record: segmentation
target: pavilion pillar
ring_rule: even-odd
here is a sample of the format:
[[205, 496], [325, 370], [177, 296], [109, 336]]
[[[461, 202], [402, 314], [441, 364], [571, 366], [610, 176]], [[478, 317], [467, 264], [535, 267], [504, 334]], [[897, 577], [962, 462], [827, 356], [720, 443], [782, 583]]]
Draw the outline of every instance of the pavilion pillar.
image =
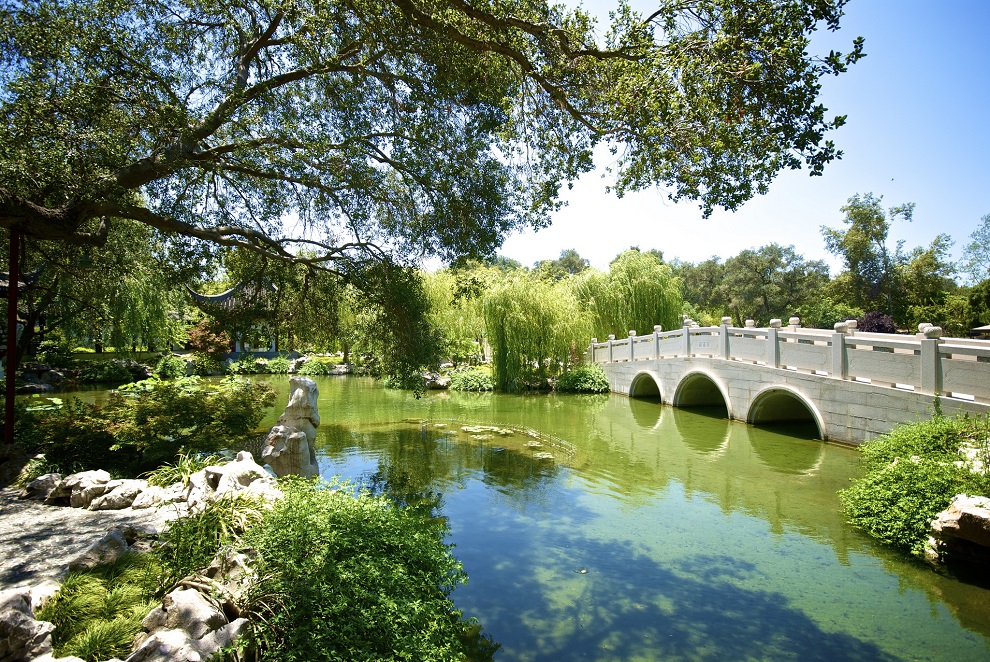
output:
[[5, 375], [6, 379], [5, 398], [4, 431], [4, 444], [8, 447], [13, 445], [15, 384], [17, 332], [17, 310], [19, 267], [19, 244], [20, 236], [18, 232], [11, 230], [9, 248], [9, 273], [7, 294], [8, 306], [7, 333], [7, 357]]

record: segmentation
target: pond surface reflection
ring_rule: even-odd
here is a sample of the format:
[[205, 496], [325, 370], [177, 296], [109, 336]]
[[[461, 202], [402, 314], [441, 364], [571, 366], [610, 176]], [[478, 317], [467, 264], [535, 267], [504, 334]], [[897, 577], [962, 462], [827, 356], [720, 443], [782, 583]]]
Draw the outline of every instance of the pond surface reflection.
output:
[[[499, 660], [732, 660], [743, 659], [848, 660], [986, 660], [990, 654], [990, 590], [940, 576], [916, 561], [881, 547], [842, 521], [836, 492], [860, 473], [856, 450], [815, 440], [804, 429], [760, 429], [724, 419], [724, 411], [676, 409], [620, 396], [506, 395], [438, 392], [416, 399], [409, 392], [389, 391], [363, 378], [321, 378], [319, 446], [324, 477], [339, 475], [368, 485], [378, 474], [401, 480], [405, 489], [439, 495], [455, 549], [471, 579], [452, 595], [457, 605], [503, 646]], [[288, 381], [273, 377], [284, 404]]]

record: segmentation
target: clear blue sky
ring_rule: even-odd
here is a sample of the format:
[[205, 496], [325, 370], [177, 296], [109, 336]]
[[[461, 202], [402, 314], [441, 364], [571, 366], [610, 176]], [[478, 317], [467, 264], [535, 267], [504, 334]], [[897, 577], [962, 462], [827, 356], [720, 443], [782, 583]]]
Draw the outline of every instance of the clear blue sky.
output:
[[[907, 202], [917, 203], [913, 223], [896, 222], [890, 233], [893, 241], [905, 240], [905, 248], [929, 244], [939, 232], [951, 235], [956, 259], [983, 216], [990, 210], [990, 0], [850, 0], [839, 32], [817, 31], [812, 39], [812, 53], [827, 53], [832, 48], [847, 52], [855, 36], [865, 36], [865, 57], [845, 74], [823, 81], [822, 101], [832, 115], [847, 114], [848, 123], [830, 135], [845, 156], [827, 167], [823, 177], [810, 177], [805, 170], [780, 173], [767, 195], [754, 198], [735, 213], [717, 211], [705, 220], [695, 202], [670, 203], [662, 191], [639, 192], [620, 199], [606, 193], [601, 171], [586, 174], [566, 196], [569, 206], [557, 213], [550, 228], [509, 237], [500, 253], [530, 266], [537, 260], [557, 257], [562, 249], [574, 248], [596, 268], [605, 269], [614, 256], [631, 245], [662, 250], [666, 258], [696, 262], [715, 255], [726, 259], [742, 250], [774, 243], [793, 246], [808, 259], [826, 259], [837, 274], [839, 263], [825, 251], [819, 227], [843, 225], [840, 208], [852, 194], [874, 192], [888, 207]], [[598, 17], [602, 33], [613, 0], [585, 0], [584, 6]], [[633, 5], [644, 10], [656, 3], [638, 0]]]

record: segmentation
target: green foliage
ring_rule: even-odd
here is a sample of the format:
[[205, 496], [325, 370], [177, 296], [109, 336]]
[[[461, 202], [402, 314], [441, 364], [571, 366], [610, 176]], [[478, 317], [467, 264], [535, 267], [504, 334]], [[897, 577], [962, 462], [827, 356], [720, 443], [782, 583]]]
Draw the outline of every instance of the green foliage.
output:
[[327, 359], [319, 357], [312, 357], [301, 365], [297, 371], [299, 375], [308, 376], [326, 376], [334, 374], [334, 370], [338, 363], [331, 359]]
[[554, 282], [518, 272], [492, 288], [484, 297], [483, 309], [486, 328], [493, 355], [492, 366], [496, 387], [499, 391], [516, 391], [528, 388], [545, 388], [549, 377], [556, 375], [571, 359], [571, 350], [575, 339], [588, 337], [587, 316], [582, 313], [578, 301], [567, 281]]
[[13, 481], [10, 486], [14, 488], [24, 488], [35, 479], [47, 473], [58, 473], [58, 467], [43, 456], [29, 459]]
[[289, 359], [282, 356], [281, 356], [268, 360], [266, 367], [269, 374], [288, 374], [291, 367], [291, 363]]
[[57, 340], [48, 339], [39, 343], [36, 354], [36, 358], [39, 362], [47, 364], [55, 368], [69, 368], [73, 365], [72, 350], [70, 344], [66, 341], [61, 339]]
[[193, 355], [193, 374], [199, 376], [207, 376], [220, 375], [224, 374], [227, 365], [223, 359], [211, 354], [196, 352]]
[[158, 566], [153, 555], [129, 552], [113, 563], [96, 567], [91, 570], [70, 572], [63, 582], [57, 595], [37, 612], [37, 619], [51, 622], [56, 627], [52, 637], [56, 657], [74, 655], [90, 662], [127, 657], [130, 653], [134, 637], [141, 631], [141, 621], [155, 605], [154, 597], [157, 587]]
[[172, 521], [161, 538], [161, 543], [155, 550], [155, 556], [161, 568], [159, 579], [163, 592], [168, 592], [174, 584], [183, 578], [209, 565], [222, 546], [235, 543], [246, 530], [261, 523], [266, 504], [260, 498], [237, 495], [215, 499], [205, 503], [201, 510]]
[[725, 279], [720, 287], [724, 294], [726, 306], [738, 326], [742, 326], [746, 319], [755, 319], [758, 325], [767, 325], [772, 318], [786, 319], [790, 316], [798, 313], [800, 307], [821, 299], [822, 290], [829, 280], [828, 266], [822, 261], [810, 261], [797, 254], [793, 246], [783, 247], [776, 244], [771, 244], [755, 250], [748, 249], [727, 260], [725, 266]]
[[364, 293], [363, 310], [356, 324], [360, 340], [355, 349], [369, 356], [368, 367], [372, 375], [378, 377], [392, 376], [403, 383], [424, 369], [434, 369], [438, 367], [443, 344], [442, 334], [431, 322], [429, 315], [429, 304], [424, 292], [424, 282], [420, 274], [413, 269], [389, 262], [369, 266], [362, 274]]
[[[495, 647], [464, 621], [449, 599], [450, 591], [466, 577], [444, 541], [445, 525], [442, 520], [425, 517], [409, 509], [396, 508], [385, 496], [351, 495], [324, 483], [286, 480], [281, 485], [287, 496], [265, 515], [263, 522], [246, 533], [242, 542], [257, 551], [259, 575], [267, 578], [262, 588], [268, 596], [253, 629], [254, 640], [266, 660], [344, 659], [349, 660], [437, 660], [490, 659]], [[488, 655], [470, 658], [486, 648]]]
[[171, 460], [180, 452], [212, 452], [228, 446], [235, 446], [251, 435], [275, 400], [274, 391], [268, 384], [229, 379], [215, 385], [202, 384], [195, 378], [185, 378], [172, 382], [149, 380], [129, 385], [120, 392], [112, 394], [105, 405], [99, 406], [73, 399], [60, 410], [39, 415], [33, 425], [32, 441], [38, 451], [55, 460], [63, 472], [100, 468], [132, 475]]
[[981, 218], [979, 226], [970, 236], [971, 241], [964, 246], [960, 266], [960, 270], [967, 274], [971, 284], [983, 282], [990, 277], [990, 214], [986, 214]]
[[184, 486], [188, 484], [190, 476], [208, 466], [220, 464], [224, 461], [222, 456], [207, 454], [190, 454], [183, 452], [178, 452], [175, 463], [167, 463], [143, 475], [148, 481], [149, 485], [165, 487], [181, 482]]
[[555, 280], [560, 280], [565, 278], [570, 275], [576, 275], [590, 268], [589, 260], [581, 258], [576, 249], [566, 249], [561, 251], [559, 259], [553, 260], [543, 260], [536, 263], [534, 269], [538, 276]]
[[891, 222], [899, 217], [911, 221], [914, 205], [910, 203], [891, 208], [888, 213], [882, 206], [882, 199], [868, 193], [864, 196], [854, 195], [841, 210], [845, 215], [844, 222], [849, 228], [842, 230], [825, 227], [821, 229], [828, 250], [843, 259], [849, 282], [849, 303], [857, 307], [881, 309], [893, 315], [893, 298], [895, 286], [897, 255], [887, 244]]
[[[642, 334], [652, 333], [655, 324], [667, 329], [680, 327], [682, 300], [679, 281], [673, 274], [670, 267], [662, 262], [656, 254], [632, 249], [621, 254], [612, 262], [608, 274], [589, 270], [574, 280], [573, 288], [582, 306], [590, 312], [592, 335], [602, 339], [613, 333], [618, 338], [627, 337], [630, 329]], [[572, 339], [580, 338], [582, 346], [587, 344], [587, 338], [573, 335]]]
[[227, 374], [232, 375], [246, 375], [263, 373], [267, 371], [267, 365], [262, 363], [257, 359], [252, 356], [245, 356], [237, 360], [226, 364], [226, 370]]
[[604, 370], [599, 364], [578, 366], [563, 374], [557, 382], [556, 389], [563, 392], [590, 393], [606, 393], [610, 391], [610, 386]]
[[132, 381], [133, 378], [132, 373], [125, 361], [118, 359], [112, 359], [103, 361], [88, 361], [82, 369], [81, 374], [81, 381], [88, 383], [122, 384]]
[[161, 358], [155, 369], [155, 373], [160, 379], [167, 380], [175, 380], [186, 376], [187, 368], [187, 362], [183, 357], [172, 355], [166, 355]]
[[490, 391], [494, 390], [495, 384], [490, 371], [486, 369], [474, 368], [469, 368], [451, 373], [450, 376], [451, 381], [449, 389], [459, 391]]
[[[18, 226], [40, 236], [80, 242], [103, 227], [100, 218], [132, 219], [182, 235], [249, 247], [269, 258], [285, 257], [284, 241], [306, 240], [340, 273], [349, 274], [387, 246], [400, 255], [490, 255], [509, 231], [528, 225], [542, 226], [559, 206], [558, 190], [592, 168], [593, 148], [605, 141], [618, 153], [616, 188], [621, 192], [661, 185], [672, 198], [699, 199], [707, 214], [717, 205], [733, 209], [765, 189], [778, 171], [806, 166], [816, 174], [839, 153], [827, 134], [844, 123], [818, 103], [822, 78], [841, 73], [862, 56], [862, 39], [854, 40], [851, 53], [815, 54], [809, 36], [820, 24], [837, 30], [844, 0], [790, 3], [773, 0], [664, 4], [649, 18], [622, 4], [603, 40], [586, 12], [541, 2], [493, 1], [480, 11], [461, 3], [302, 2], [285, 12], [273, 12], [267, 3], [217, 1], [189, 6], [174, 1], [155, 6], [97, 1], [65, 8], [59, 3], [19, 3], [2, 15], [0, 159], [6, 204], [0, 227]], [[386, 238], [375, 245], [332, 243], [339, 236]], [[297, 232], [280, 220], [299, 217]]]
[[388, 375], [382, 378], [382, 385], [387, 389], [410, 390], [420, 393], [425, 389], [425, 380], [422, 374], [417, 373], [403, 376], [398, 376]]
[[484, 320], [482, 312], [482, 295], [487, 285], [495, 279], [494, 270], [478, 267], [473, 269], [443, 270], [423, 276], [425, 297], [428, 305], [428, 320], [432, 327], [442, 334], [441, 353], [456, 365], [469, 363], [475, 364], [481, 361], [482, 342], [485, 334]]
[[977, 448], [985, 458], [990, 442], [990, 422], [984, 418], [948, 419], [937, 415], [930, 420], [902, 426], [862, 447], [865, 475], [839, 494], [843, 510], [850, 522], [864, 529], [882, 541], [913, 553], [920, 553], [928, 534], [928, 522], [947, 506], [957, 493], [986, 494], [990, 484], [990, 474], [985, 463], [981, 471], [972, 472], [970, 462], [960, 462], [960, 448]]

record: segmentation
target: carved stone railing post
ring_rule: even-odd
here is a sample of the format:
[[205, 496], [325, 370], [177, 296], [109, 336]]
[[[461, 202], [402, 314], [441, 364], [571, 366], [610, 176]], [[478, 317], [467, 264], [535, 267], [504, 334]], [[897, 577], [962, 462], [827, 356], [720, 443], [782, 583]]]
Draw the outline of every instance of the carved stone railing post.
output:
[[845, 342], [845, 336], [848, 332], [849, 328], [847, 323], [840, 322], [834, 325], [834, 331], [831, 337], [832, 359], [832, 365], [831, 376], [837, 379], [847, 379], [847, 362]]
[[719, 344], [719, 355], [723, 360], [728, 360], [730, 356], [729, 347], [729, 343], [728, 328], [731, 323], [731, 317], [722, 317], [721, 322]]
[[635, 348], [636, 330], [629, 330], [629, 361], [635, 361]]
[[654, 325], [654, 359], [658, 359], [660, 356], [660, 337], [662, 330], [662, 325]]
[[615, 335], [611, 333], [608, 337], [608, 362], [611, 363], [614, 361], [614, 357], [613, 352], [614, 350], [613, 343], [614, 345]]
[[595, 364], [597, 361], [596, 350], [595, 346], [599, 340], [596, 338], [592, 338], [590, 346], [590, 363]]
[[767, 357], [767, 367], [779, 368], [779, 339], [778, 334], [781, 327], [781, 319], [771, 319], [768, 329], [767, 342], [768, 340]]
[[926, 394], [933, 395], [940, 393], [942, 389], [941, 363], [939, 345], [942, 329], [927, 323], [921, 323], [919, 327], [921, 371], [921, 392]]
[[691, 319], [685, 318], [683, 323], [682, 330], [683, 338], [682, 355], [685, 357], [690, 357], [691, 353], [691, 342], [690, 329]]

